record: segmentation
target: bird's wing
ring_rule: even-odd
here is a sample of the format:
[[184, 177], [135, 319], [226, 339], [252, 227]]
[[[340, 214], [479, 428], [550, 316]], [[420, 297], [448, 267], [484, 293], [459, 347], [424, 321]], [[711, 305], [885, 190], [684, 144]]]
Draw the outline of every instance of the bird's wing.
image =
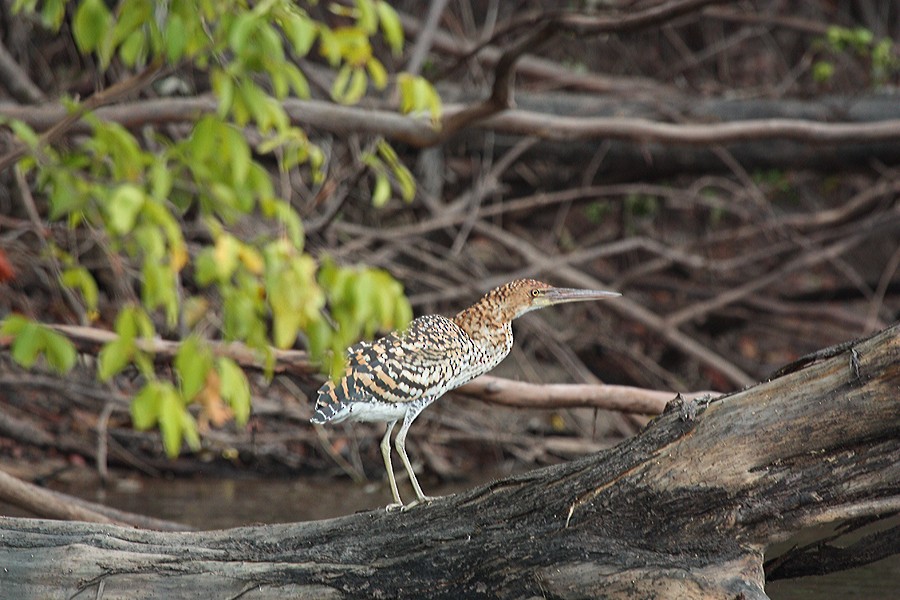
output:
[[410, 403], [428, 394], [440, 394], [459, 385], [470, 364], [474, 348], [472, 340], [450, 319], [435, 314], [416, 318], [404, 332], [395, 332], [373, 342], [361, 342], [348, 349], [348, 365], [344, 377], [338, 382], [327, 382], [319, 391], [316, 407], [324, 420], [329, 420], [345, 406], [352, 402], [375, 400], [390, 403]]

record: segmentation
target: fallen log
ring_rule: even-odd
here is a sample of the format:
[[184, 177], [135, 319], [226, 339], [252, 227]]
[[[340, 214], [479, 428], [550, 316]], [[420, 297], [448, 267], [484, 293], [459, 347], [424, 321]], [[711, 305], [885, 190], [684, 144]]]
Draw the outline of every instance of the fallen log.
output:
[[[0, 588], [6, 598], [72, 597], [133, 598], [148, 597], [334, 598], [349, 597], [422, 598], [765, 598], [764, 549], [805, 527], [845, 520], [871, 520], [900, 512], [900, 327], [899, 323], [867, 339], [816, 354], [766, 382], [715, 400], [676, 400], [640, 434], [610, 450], [506, 479], [400, 513], [380, 509], [325, 521], [251, 527], [209, 532], [151, 532], [112, 525], [0, 518]], [[873, 546], [859, 551], [872, 561], [897, 552], [898, 526], [874, 536]], [[831, 552], [825, 567], [835, 570], [859, 563]], [[823, 567], [787, 559], [793, 577]]]

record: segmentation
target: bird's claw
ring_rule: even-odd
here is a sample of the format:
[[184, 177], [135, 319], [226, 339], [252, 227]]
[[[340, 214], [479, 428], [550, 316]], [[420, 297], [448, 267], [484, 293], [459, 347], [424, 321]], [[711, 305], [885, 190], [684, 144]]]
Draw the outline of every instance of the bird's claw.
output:
[[422, 496], [422, 497], [412, 501], [408, 504], [403, 506], [400, 510], [404, 511], [423, 504], [428, 504], [435, 500], [436, 500], [440, 497], [438, 496], [433, 497], [429, 496]]
[[386, 512], [393, 512], [397, 511], [402, 512], [424, 504], [428, 504], [437, 499], [441, 496], [424, 496], [406, 504], [398, 503], [394, 503], [388, 504], [385, 508]]

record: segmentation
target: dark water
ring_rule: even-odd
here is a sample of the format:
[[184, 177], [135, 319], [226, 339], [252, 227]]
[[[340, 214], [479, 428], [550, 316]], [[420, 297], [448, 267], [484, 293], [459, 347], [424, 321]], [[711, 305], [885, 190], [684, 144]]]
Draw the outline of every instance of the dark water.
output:
[[[68, 486], [62, 491], [128, 511], [181, 522], [203, 529], [217, 529], [246, 525], [322, 519], [385, 506], [391, 499], [386, 485], [378, 483], [360, 484], [344, 479], [322, 481], [310, 480], [196, 480], [176, 479], [170, 480], [125, 478], [103, 490], [96, 485]], [[861, 568], [829, 575], [773, 582], [767, 586], [766, 593], [774, 600], [856, 600], [900, 600], [900, 554]], [[451, 494], [476, 485], [473, 481], [442, 487], [426, 485], [426, 492], [435, 495]], [[809, 541], [812, 532], [808, 532], [781, 546], [787, 548], [794, 544]], [[401, 494], [406, 493], [405, 499], [411, 498], [411, 492], [401, 485]]]

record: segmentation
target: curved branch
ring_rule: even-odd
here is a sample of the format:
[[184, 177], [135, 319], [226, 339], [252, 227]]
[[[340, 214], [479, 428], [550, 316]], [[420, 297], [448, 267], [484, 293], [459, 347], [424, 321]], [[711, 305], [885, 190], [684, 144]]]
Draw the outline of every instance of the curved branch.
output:
[[[615, 139], [640, 143], [680, 144], [697, 146], [767, 140], [786, 140], [811, 144], [847, 144], [900, 140], [900, 117], [867, 122], [830, 122], [781, 118], [742, 120], [723, 123], [665, 123], [639, 118], [597, 117], [570, 117], [524, 110], [510, 109], [473, 124], [474, 128], [507, 134], [526, 135], [549, 140]], [[442, 133], [434, 130], [426, 120], [377, 109], [342, 106], [323, 101], [288, 99], [282, 102], [293, 123], [342, 134], [351, 132], [379, 135], [417, 147], [433, 146], [445, 139]], [[160, 124], [196, 121], [198, 115], [215, 112], [216, 106], [213, 97], [199, 97], [140, 101], [99, 108], [94, 112], [98, 118], [119, 123], [131, 129], [150, 123]], [[25, 106], [0, 102], [0, 116], [17, 119], [40, 131], [52, 127], [67, 115], [61, 105]], [[463, 105], [446, 105], [445, 117], [451, 122], [470, 108]], [[71, 131], [86, 132], [88, 125], [83, 122], [71, 127]]]
[[[624, 386], [583, 384], [535, 384], [484, 375], [461, 387], [456, 391], [492, 403], [523, 408], [554, 409], [583, 407], [604, 409], [629, 413], [653, 415], [661, 413], [667, 402], [675, 397], [675, 393]], [[69, 338], [82, 353], [97, 354], [101, 345], [117, 340], [118, 335], [111, 331], [89, 327], [57, 324], [48, 326]], [[211, 351], [217, 356], [227, 356], [246, 369], [261, 371], [265, 370], [265, 358], [257, 351], [237, 342], [209, 341]], [[274, 372], [307, 375], [317, 373], [318, 369], [305, 351], [270, 348], [274, 359]], [[139, 338], [135, 342], [140, 349], [161, 359], [172, 360], [182, 344], [178, 341], [156, 338]], [[713, 392], [692, 392], [682, 396], [691, 399], [708, 395]], [[0, 338], [0, 349], [10, 341]]]
[[[662, 413], [668, 403], [675, 398], [672, 392], [649, 390], [627, 386], [613, 385], [578, 384], [537, 384], [511, 380], [493, 376], [484, 375], [457, 389], [461, 393], [477, 397], [482, 400], [505, 406], [533, 409], [556, 409], [582, 407], [595, 408], [638, 414], [654, 415]], [[713, 392], [696, 392], [680, 396], [688, 400], [717, 395]]]

